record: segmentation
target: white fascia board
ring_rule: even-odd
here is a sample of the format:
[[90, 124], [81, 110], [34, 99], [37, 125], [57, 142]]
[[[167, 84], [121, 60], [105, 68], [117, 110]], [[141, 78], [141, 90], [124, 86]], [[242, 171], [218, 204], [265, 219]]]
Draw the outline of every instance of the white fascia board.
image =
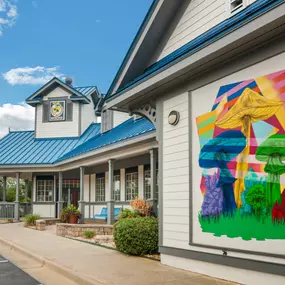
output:
[[138, 94], [144, 94], [151, 91], [164, 84], [188, 72], [196, 67], [198, 62], [201, 60], [211, 56], [226, 47], [244, 38], [249, 34], [253, 34], [258, 30], [276, 20], [280, 18], [284, 17], [285, 3], [283, 3], [266, 13], [247, 23], [226, 35], [218, 39], [213, 43], [192, 54], [189, 54], [187, 57], [183, 58], [179, 61], [173, 63], [163, 69], [153, 73], [132, 86], [119, 93], [114, 97], [109, 99], [109, 101], [105, 102], [105, 108], [110, 109], [122, 102], [130, 100], [130, 98]]
[[127, 62], [124, 67], [111, 93], [112, 94], [114, 94], [119, 87], [128, 69], [136, 54], [144, 40], [152, 24], [156, 17], [156, 16], [162, 5], [165, 0], [160, 0], [155, 8], [155, 9], [147, 23], [140, 37], [127, 61]]

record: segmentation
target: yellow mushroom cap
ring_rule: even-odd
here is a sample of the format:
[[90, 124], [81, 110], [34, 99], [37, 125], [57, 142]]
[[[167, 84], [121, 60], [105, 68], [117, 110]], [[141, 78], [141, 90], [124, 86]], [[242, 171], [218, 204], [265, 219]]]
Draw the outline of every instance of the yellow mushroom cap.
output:
[[232, 108], [219, 120], [216, 122], [216, 126], [226, 129], [231, 128], [241, 127], [243, 124], [243, 119], [247, 116], [250, 120], [251, 123], [256, 122], [260, 120], [265, 120], [273, 116], [280, 108], [284, 103], [283, 101], [270, 100], [262, 96], [258, 93], [248, 88], [246, 88]]

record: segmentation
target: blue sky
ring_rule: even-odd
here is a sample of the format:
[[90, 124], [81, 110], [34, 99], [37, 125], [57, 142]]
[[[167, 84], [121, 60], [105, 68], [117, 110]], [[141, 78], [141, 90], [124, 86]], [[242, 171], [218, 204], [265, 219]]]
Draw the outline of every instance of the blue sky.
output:
[[[32, 93], [40, 87], [45, 79], [55, 74], [72, 76], [75, 85], [97, 85], [102, 92], [106, 92], [152, 1], [152, 0], [17, 0], [0, 0], [0, 30], [2, 34], [0, 41], [1, 50], [0, 55], [0, 89], [1, 93], [0, 100], [0, 106], [6, 103], [17, 104], [23, 101]], [[11, 22], [1, 26], [1, 16]], [[1, 3], [7, 7], [1, 11]], [[37, 66], [42, 68], [35, 72]], [[14, 10], [10, 11], [12, 6]]]

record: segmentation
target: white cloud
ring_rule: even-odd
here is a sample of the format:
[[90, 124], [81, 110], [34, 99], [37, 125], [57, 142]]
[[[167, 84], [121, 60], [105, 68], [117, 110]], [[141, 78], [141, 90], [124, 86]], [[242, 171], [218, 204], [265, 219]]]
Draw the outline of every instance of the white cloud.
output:
[[35, 113], [34, 108], [24, 103], [19, 103], [21, 104], [5, 104], [1, 106], [0, 107], [0, 138], [7, 134], [8, 132], [9, 126], [12, 131], [21, 130], [33, 130], [34, 128], [34, 118]]
[[37, 85], [44, 84], [54, 77], [62, 78], [64, 75], [58, 72], [59, 67], [53, 67], [49, 68], [41, 66], [36, 66], [38, 67], [26, 67], [11, 69], [11, 70], [7, 72], [2, 74], [4, 78], [9, 84], [14, 85]]
[[15, 26], [16, 20], [18, 15], [17, 6], [13, 4], [12, 3], [13, 0], [0, 0], [0, 36], [2, 36], [5, 28], [12, 27], [14, 24]]

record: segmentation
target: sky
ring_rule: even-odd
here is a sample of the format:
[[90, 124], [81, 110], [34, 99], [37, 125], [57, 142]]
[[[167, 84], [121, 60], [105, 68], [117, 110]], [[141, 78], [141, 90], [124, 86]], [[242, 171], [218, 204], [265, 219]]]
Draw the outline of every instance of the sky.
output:
[[32, 129], [34, 124], [34, 109], [23, 102], [33, 93], [54, 76], [62, 78], [66, 76], [72, 77], [74, 86], [96, 85], [104, 94], [108, 89], [152, 1], [153, 0], [0, 0], [0, 137], [6, 134], [9, 127], [13, 130], [21, 130]]

